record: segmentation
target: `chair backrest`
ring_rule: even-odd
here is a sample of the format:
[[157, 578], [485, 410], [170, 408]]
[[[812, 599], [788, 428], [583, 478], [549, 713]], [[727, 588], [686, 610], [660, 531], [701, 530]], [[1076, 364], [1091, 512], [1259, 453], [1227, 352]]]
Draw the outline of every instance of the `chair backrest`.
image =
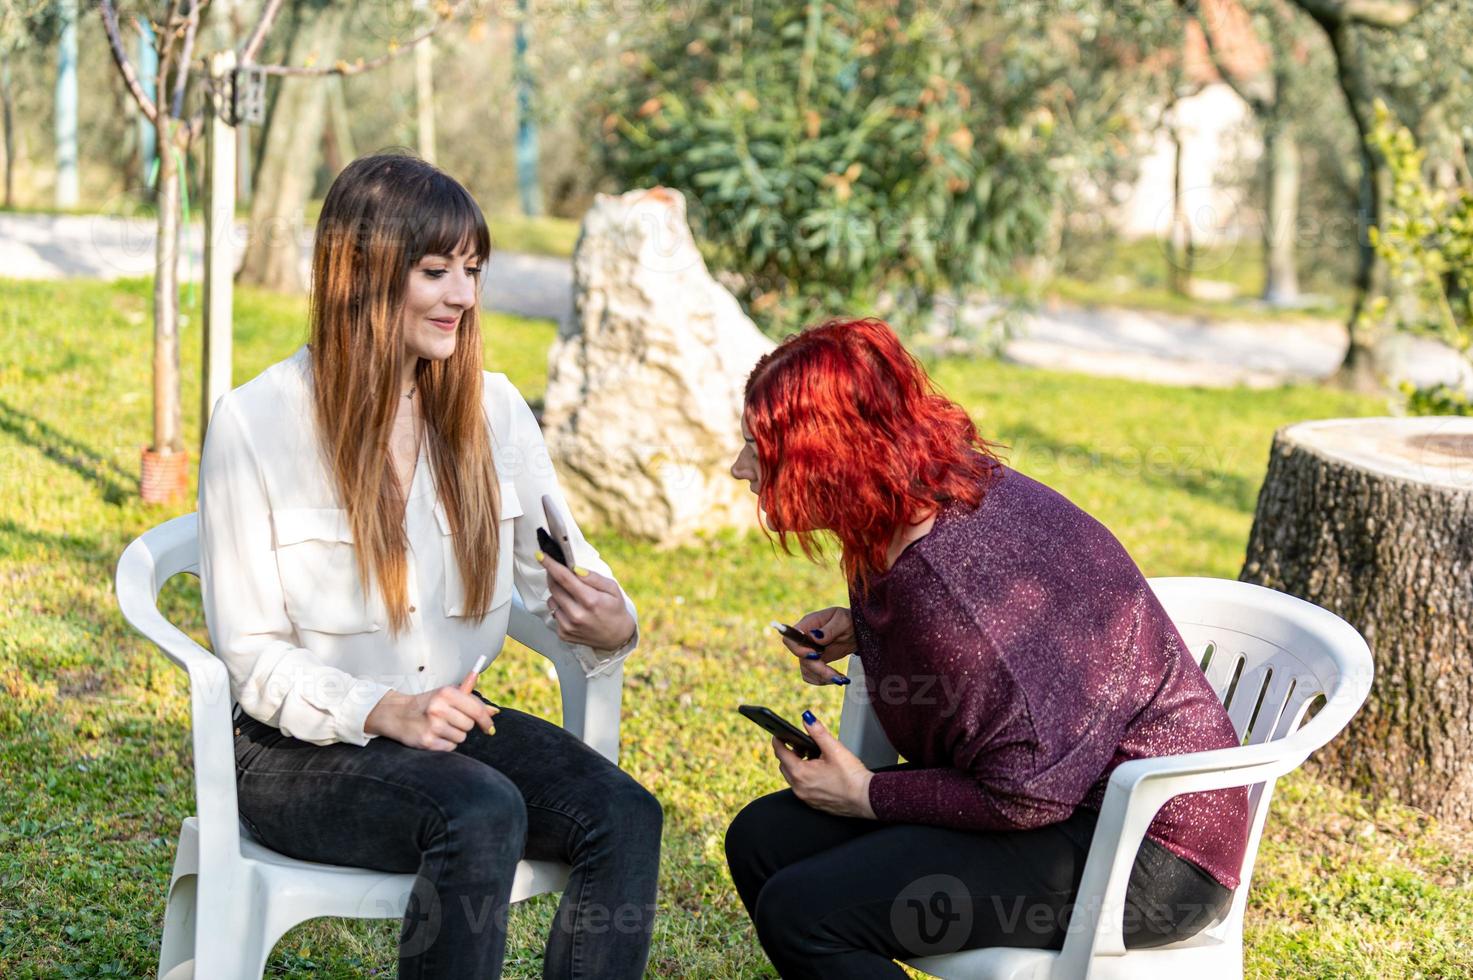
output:
[[[1353, 627], [1327, 610], [1284, 593], [1238, 581], [1202, 578], [1151, 578], [1151, 586], [1224, 705], [1243, 744], [1281, 743], [1300, 762], [1341, 730], [1364, 702], [1375, 670], [1367, 643]], [[1246, 893], [1273, 786], [1272, 781], [1249, 786], [1250, 839], [1241, 876], [1240, 896]], [[1306, 712], [1323, 696], [1323, 703], [1313, 717], [1305, 721]]]

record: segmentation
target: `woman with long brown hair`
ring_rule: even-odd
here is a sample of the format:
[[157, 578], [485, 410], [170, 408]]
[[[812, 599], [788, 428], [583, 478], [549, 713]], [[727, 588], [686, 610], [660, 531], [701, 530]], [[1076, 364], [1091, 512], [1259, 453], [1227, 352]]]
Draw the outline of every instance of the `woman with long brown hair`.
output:
[[638, 643], [634, 607], [575, 524], [568, 526], [577, 567], [570, 571], [539, 552], [535, 536], [544, 494], [569, 514], [537, 424], [525, 401], [504, 375], [483, 371], [477, 303], [490, 240], [480, 208], [458, 182], [416, 158], [386, 154], [357, 159], [336, 178], [324, 202], [314, 241], [310, 343], [220, 399], [213, 413], [200, 466], [199, 499], [202, 595], [214, 652], [226, 663], [237, 708], [236, 748], [240, 813], [253, 835], [275, 850], [300, 859], [418, 875], [400, 937], [400, 977], [498, 977], [514, 869], [522, 857], [566, 862], [573, 867], [548, 941], [546, 977], [640, 977], [650, 942], [662, 817], [659, 803], [633, 779], [557, 725], [492, 701], [474, 689], [478, 659], [495, 656], [504, 641], [514, 593], [576, 650], [589, 672], [607, 669]]
[[[813, 642], [784, 640], [809, 684], [848, 683], [830, 664], [855, 653], [877, 721], [907, 763], [872, 772], [807, 711], [803, 722], [822, 755], [806, 760], [774, 738], [780, 772], [791, 787], [748, 804], [727, 830], [726, 852], [734, 883], [772, 962], [784, 978], [903, 978], [894, 960], [994, 945], [1060, 949], [1110, 772], [1126, 760], [1230, 747], [1238, 743], [1232, 722], [1137, 566], [1108, 529], [1055, 491], [1003, 464], [961, 407], [942, 396], [883, 321], [840, 319], [792, 336], [756, 364], [746, 384], [742, 450], [731, 470], [757, 494], [769, 528], [813, 556], [824, 531], [840, 545], [851, 605], [810, 612], [795, 623]], [[1227, 909], [1242, 866], [1248, 831], [1246, 790], [1237, 788], [1177, 796], [1160, 809], [1137, 853], [1126, 896], [1123, 934], [1128, 947], [1163, 945], [1193, 936]]]

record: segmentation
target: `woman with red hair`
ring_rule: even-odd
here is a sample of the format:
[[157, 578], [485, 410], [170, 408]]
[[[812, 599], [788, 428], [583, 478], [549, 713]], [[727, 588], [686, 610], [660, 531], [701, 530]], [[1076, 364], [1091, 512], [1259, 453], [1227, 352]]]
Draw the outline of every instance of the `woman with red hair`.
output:
[[[829, 321], [794, 336], [758, 362], [747, 381], [741, 451], [731, 471], [757, 494], [768, 527], [815, 558], [821, 531], [839, 541], [851, 605], [810, 612], [795, 625], [816, 641], [810, 646], [785, 640], [809, 684], [848, 683], [830, 663], [856, 653], [879, 723], [906, 763], [871, 772], [808, 711], [803, 722], [823, 754], [806, 761], [774, 738], [773, 747], [789, 789], [754, 800], [735, 818], [725, 838], [730, 873], [768, 955], [783, 977], [903, 977], [893, 960], [993, 945], [1060, 949], [1110, 772], [1126, 760], [1230, 747], [1238, 738], [1221, 704], [1137, 566], [1108, 530], [1061, 495], [1001, 463], [963, 410], [940, 394], [883, 321]], [[1238, 882], [1248, 833], [1246, 790], [1237, 788], [1177, 796], [1159, 810], [1137, 855], [1127, 891], [1124, 935], [1128, 947], [1165, 945], [1192, 936], [1225, 913]]]

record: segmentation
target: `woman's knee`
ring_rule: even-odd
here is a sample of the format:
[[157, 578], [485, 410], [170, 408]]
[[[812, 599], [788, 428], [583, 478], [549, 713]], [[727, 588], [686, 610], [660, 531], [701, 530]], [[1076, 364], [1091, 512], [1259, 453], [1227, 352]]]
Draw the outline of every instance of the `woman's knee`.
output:
[[467, 857], [482, 856], [495, 859], [519, 860], [525, 845], [527, 825], [526, 804], [518, 788], [506, 776], [487, 766], [478, 765], [473, 769], [463, 771], [438, 785], [434, 802], [437, 826], [431, 834], [441, 837], [452, 846], [461, 848]]
[[729, 868], [735, 876], [741, 869], [766, 864], [762, 857], [774, 839], [774, 835], [781, 832], [781, 812], [787, 808], [790, 791], [783, 791], [758, 798], [747, 805], [732, 819], [725, 836], [725, 851]]
[[608, 779], [599, 789], [604, 801], [603, 811], [609, 815], [611, 826], [624, 836], [630, 835], [651, 840], [657, 844], [661, 837], [663, 825], [663, 809], [658, 799], [632, 776], [620, 771], [615, 778]]

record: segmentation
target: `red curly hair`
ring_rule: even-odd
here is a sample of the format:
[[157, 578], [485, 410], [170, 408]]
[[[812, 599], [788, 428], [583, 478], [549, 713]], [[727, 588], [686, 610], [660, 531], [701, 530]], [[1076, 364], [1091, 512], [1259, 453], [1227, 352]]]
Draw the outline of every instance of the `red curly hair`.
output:
[[834, 319], [791, 336], [756, 363], [745, 385], [745, 420], [753, 438], [762, 475], [759, 501], [786, 552], [792, 535], [808, 558], [815, 561], [823, 553], [815, 534], [829, 531], [842, 546], [842, 568], [849, 584], [862, 588], [871, 575], [883, 571], [894, 532], [908, 519], [951, 500], [976, 508], [996, 472], [998, 458], [964, 410], [939, 392], [920, 365], [882, 319], [853, 320]]

